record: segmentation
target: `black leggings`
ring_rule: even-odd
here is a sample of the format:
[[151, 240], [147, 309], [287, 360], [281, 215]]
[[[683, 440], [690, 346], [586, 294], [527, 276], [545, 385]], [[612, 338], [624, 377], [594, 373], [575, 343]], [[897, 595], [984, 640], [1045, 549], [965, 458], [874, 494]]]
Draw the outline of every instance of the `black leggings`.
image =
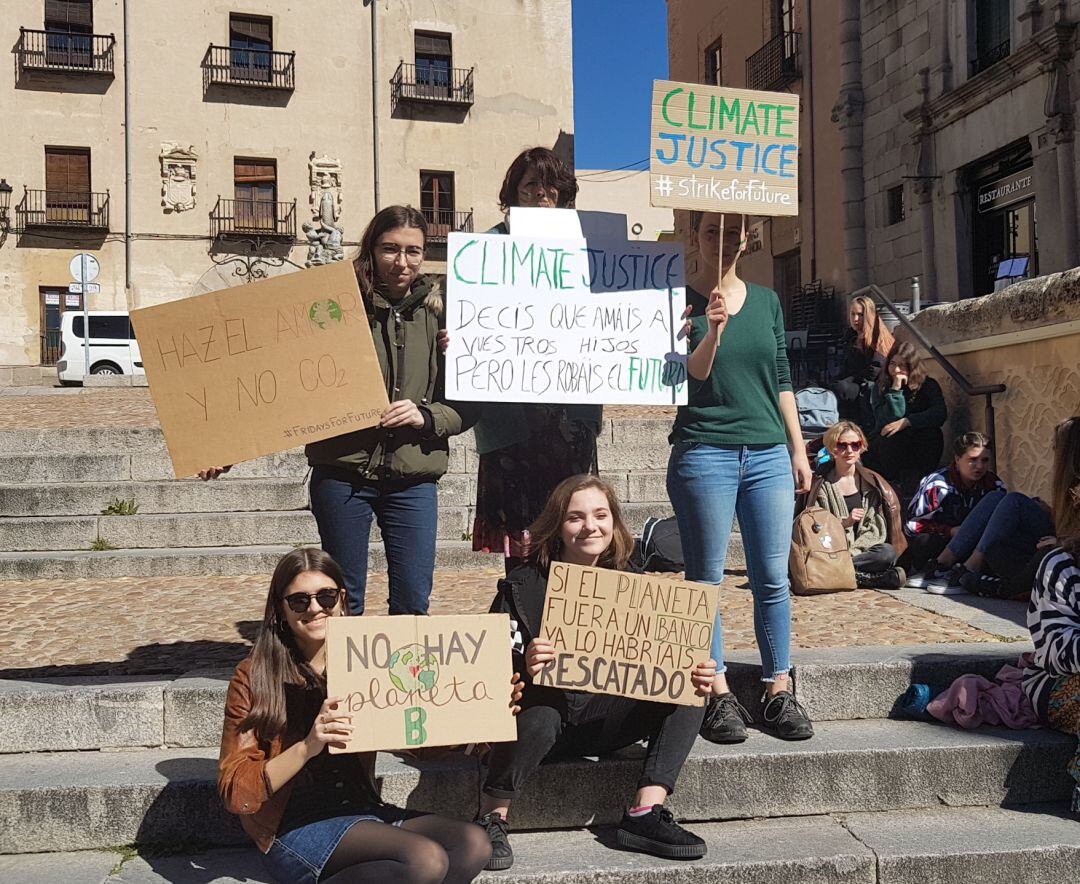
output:
[[853, 562], [856, 570], [868, 573], [879, 573], [887, 571], [896, 564], [897, 556], [895, 549], [891, 544], [883, 543], [875, 545], [864, 551], [853, 556]]
[[361, 821], [351, 827], [333, 852], [320, 878], [320, 884], [465, 884], [474, 880], [489, 859], [491, 850], [486, 833], [477, 825], [432, 814], [407, 819], [399, 828], [376, 821]]

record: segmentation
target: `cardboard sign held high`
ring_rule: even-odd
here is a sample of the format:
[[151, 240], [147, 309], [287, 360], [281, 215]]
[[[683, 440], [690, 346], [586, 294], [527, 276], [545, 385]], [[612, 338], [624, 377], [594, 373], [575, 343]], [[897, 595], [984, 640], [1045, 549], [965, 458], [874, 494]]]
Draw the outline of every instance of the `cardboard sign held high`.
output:
[[651, 574], [637, 574], [556, 562], [551, 565], [540, 635], [554, 644], [557, 658], [535, 679], [538, 684], [652, 701], [701, 706], [704, 702], [691, 683], [690, 673], [694, 666], [709, 659], [719, 592], [719, 587]]
[[715, 212], [775, 216], [798, 215], [798, 167], [799, 97], [791, 94], [748, 90], [657, 80], [653, 90], [650, 165], [650, 196], [652, 206]]
[[231, 464], [376, 425], [388, 401], [354, 271], [349, 263], [336, 263], [131, 312], [151, 392], [177, 477], [188, 476], [208, 467]]
[[330, 748], [332, 752], [354, 752], [517, 740], [516, 724], [510, 706], [512, 668], [510, 619], [506, 614], [471, 616], [436, 616], [334, 617], [327, 623], [326, 666], [328, 696], [345, 697], [344, 710], [352, 715], [354, 732], [345, 749]]

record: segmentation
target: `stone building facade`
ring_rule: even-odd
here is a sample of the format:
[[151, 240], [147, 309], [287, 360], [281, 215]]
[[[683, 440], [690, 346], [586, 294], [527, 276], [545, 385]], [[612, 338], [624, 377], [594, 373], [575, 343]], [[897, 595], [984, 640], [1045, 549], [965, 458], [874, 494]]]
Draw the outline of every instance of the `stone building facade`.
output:
[[376, 64], [372, 65], [372, 4], [348, 0], [195, 3], [182, 8], [163, 0], [10, 0], [0, 5], [0, 31], [14, 47], [13, 62], [0, 68], [5, 124], [0, 127], [0, 176], [13, 188], [0, 233], [0, 366], [33, 366], [56, 361], [60, 314], [81, 307], [81, 295], [69, 292], [71, 258], [82, 251], [96, 256], [101, 268], [88, 302], [91, 310], [129, 310], [301, 267], [350, 257], [377, 204], [410, 203], [422, 209], [432, 225], [428, 269], [440, 270], [440, 242], [453, 229], [485, 229], [500, 219], [496, 198], [505, 169], [520, 149], [537, 144], [552, 146], [572, 160], [573, 116], [570, 0], [375, 1]]
[[764, 221], [759, 253], [747, 256], [746, 274], [787, 294], [815, 278], [845, 293], [875, 282], [892, 298], [907, 300], [912, 276], [920, 276], [923, 301], [952, 301], [998, 290], [1017, 279], [1064, 270], [1080, 263], [1076, 183], [1079, 172], [1074, 130], [1080, 103], [1079, 0], [814, 0], [766, 0], [703, 4], [688, 0], [669, 0], [671, 77], [680, 79], [789, 90], [802, 97], [799, 219]]

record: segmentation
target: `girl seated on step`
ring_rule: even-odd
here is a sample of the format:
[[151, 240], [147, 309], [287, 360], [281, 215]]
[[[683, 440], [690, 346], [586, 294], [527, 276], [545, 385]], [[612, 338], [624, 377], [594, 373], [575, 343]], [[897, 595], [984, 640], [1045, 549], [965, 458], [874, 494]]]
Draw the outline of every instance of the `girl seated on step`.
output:
[[800, 497], [799, 511], [808, 504], [820, 506], [840, 519], [846, 531], [855, 566], [857, 585], [861, 588], [899, 589], [904, 584], [905, 574], [895, 563], [906, 548], [907, 542], [902, 529], [901, 509], [894, 490], [884, 477], [862, 465], [861, 459], [867, 448], [867, 440], [861, 428], [852, 421], [839, 421], [824, 434], [824, 445], [831, 459], [815, 476], [809, 494]]
[[[1033, 663], [1024, 672], [1024, 688], [1042, 722], [1048, 726], [1080, 737], [1080, 416], [1074, 416], [1058, 426], [1055, 434], [1052, 505], [1057, 534], [1052, 540], [1053, 547], [1040, 564], [1032, 591], [1027, 620], [1035, 650]], [[1069, 772], [1077, 782], [1073, 792], [1071, 810], [1080, 814], [1080, 754], [1079, 750], [1068, 765]]]
[[330, 754], [326, 748], [347, 738], [353, 729], [352, 718], [341, 706], [342, 698], [325, 696], [325, 637], [328, 618], [345, 614], [345, 578], [332, 557], [315, 548], [299, 548], [283, 556], [272, 575], [261, 631], [249, 656], [237, 668], [228, 689], [218, 777], [221, 799], [262, 851], [275, 879], [286, 884], [394, 884], [461, 884], [474, 880], [492, 853], [484, 830], [474, 824], [383, 804], [373, 781], [375, 753]]
[[[515, 669], [526, 674], [517, 742], [492, 745], [477, 822], [486, 829], [493, 849], [488, 869], [509, 869], [514, 860], [508, 837], [507, 813], [522, 786], [545, 759], [604, 755], [647, 738], [648, 747], [636, 794], [615, 835], [620, 846], [665, 857], [695, 859], [706, 855], [705, 841], [677, 825], [663, 804], [673, 789], [703, 720], [704, 706], [677, 705], [542, 686], [534, 683], [544, 666], [556, 659], [552, 643], [539, 637], [550, 563], [556, 561], [628, 571], [635, 541], [623, 520], [618, 499], [609, 485], [599, 478], [577, 474], [558, 484], [540, 515], [530, 528], [531, 543], [526, 560], [501, 580], [490, 611], [511, 615]], [[707, 695], [716, 671], [714, 660], [699, 663], [691, 672], [691, 681], [702, 696]]]

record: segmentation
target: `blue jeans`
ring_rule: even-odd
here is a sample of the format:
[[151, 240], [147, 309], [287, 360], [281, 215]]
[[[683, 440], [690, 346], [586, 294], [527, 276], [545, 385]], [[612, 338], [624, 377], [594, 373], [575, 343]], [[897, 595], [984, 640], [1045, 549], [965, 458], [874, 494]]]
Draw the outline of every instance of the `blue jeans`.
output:
[[388, 805], [374, 809], [371, 813], [349, 815], [331, 818], [308, 824], [276, 835], [264, 859], [275, 879], [293, 884], [316, 884], [334, 852], [350, 828], [356, 823], [369, 821], [398, 826], [408, 817], [409, 812]]
[[1050, 514], [1032, 498], [1018, 492], [995, 490], [984, 496], [964, 520], [958, 532], [948, 544], [948, 548], [961, 563], [976, 550], [986, 556], [1011, 551], [1024, 560], [1033, 555], [1038, 540], [1054, 533], [1054, 525]]
[[377, 519], [386, 550], [389, 579], [389, 614], [427, 614], [435, 564], [438, 511], [436, 482], [432, 481], [406, 486], [382, 486], [346, 480], [336, 471], [317, 466], [313, 470], [310, 489], [311, 508], [317, 522], [323, 549], [337, 561], [344, 573], [350, 612], [357, 616], [364, 612], [370, 530], [373, 517]]
[[[746, 556], [748, 577], [754, 601], [754, 627], [762, 663], [762, 680], [771, 681], [790, 670], [791, 610], [788, 575], [788, 561], [794, 512], [794, 481], [787, 446], [721, 446], [681, 441], [673, 446], [667, 471], [667, 489], [678, 521], [688, 580], [719, 584], [722, 580], [733, 519], [737, 514]], [[721, 618], [718, 610], [711, 651], [720, 673], [725, 672]]]

